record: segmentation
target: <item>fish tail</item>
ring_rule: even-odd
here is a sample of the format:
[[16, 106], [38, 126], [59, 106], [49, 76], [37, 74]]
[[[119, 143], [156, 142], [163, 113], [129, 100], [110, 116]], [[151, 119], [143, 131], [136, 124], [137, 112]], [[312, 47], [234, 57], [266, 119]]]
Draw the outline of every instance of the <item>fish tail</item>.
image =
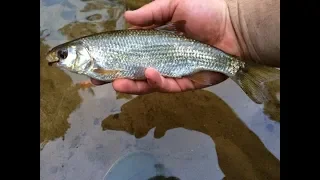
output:
[[270, 100], [271, 100], [272, 97], [268, 90], [266, 85], [267, 83], [272, 81], [279, 80], [280, 78], [280, 70], [274, 67], [270, 67], [251, 63], [249, 63], [244, 66], [235, 76], [231, 77], [230, 78], [238, 84], [251, 100], [258, 104], [262, 104]]

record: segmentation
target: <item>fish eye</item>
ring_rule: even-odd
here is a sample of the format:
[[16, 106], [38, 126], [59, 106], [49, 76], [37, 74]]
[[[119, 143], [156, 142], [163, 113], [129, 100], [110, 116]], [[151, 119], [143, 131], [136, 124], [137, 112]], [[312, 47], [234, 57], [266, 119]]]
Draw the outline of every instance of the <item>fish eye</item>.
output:
[[67, 49], [61, 49], [59, 50], [58, 50], [57, 54], [60, 59], [63, 59], [67, 58], [68, 54], [68, 53]]

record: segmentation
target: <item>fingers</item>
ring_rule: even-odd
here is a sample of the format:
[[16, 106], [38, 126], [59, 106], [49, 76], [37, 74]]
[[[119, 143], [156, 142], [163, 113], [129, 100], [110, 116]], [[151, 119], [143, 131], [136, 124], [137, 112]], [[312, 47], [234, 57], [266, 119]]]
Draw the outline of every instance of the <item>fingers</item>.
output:
[[125, 17], [128, 22], [133, 25], [138, 26], [149, 26], [155, 24], [163, 24], [169, 21], [170, 21], [177, 4], [177, 0], [158, 0], [150, 3], [134, 11], [128, 11], [125, 13]]
[[159, 72], [152, 68], [147, 68], [145, 71], [145, 75], [147, 79], [148, 84], [154, 88], [157, 89], [161, 88], [163, 85], [163, 81], [165, 80], [164, 77], [161, 76]]
[[177, 79], [170, 78], [166, 78], [160, 75], [160, 73], [154, 69], [150, 68], [149, 68], [145, 70], [145, 75], [150, 86], [154, 89], [161, 92], [179, 92], [188, 90], [194, 88], [193, 84], [187, 78]]
[[[161, 92], [167, 92], [172, 93], [204, 88], [209, 86], [214, 85], [226, 80], [227, 76], [220, 73], [204, 71], [205, 72], [200, 72], [201, 76], [208, 77], [211, 84], [207, 85], [201, 84], [194, 82], [187, 77], [177, 79], [173, 78], [166, 78], [162, 76], [158, 71], [152, 68], [147, 68], [145, 71], [145, 75], [147, 79], [146, 81], [136, 81], [128, 79], [117, 79], [112, 83], [114, 90], [123, 93], [140, 95], [145, 94], [151, 93], [156, 91]], [[106, 82], [99, 81], [91, 78], [92, 84], [99, 85], [106, 84]]]
[[113, 87], [116, 91], [124, 93], [142, 95], [140, 94], [145, 94], [157, 91], [160, 92], [169, 92], [171, 93], [176, 92], [180, 92], [190, 90], [195, 88], [193, 84], [189, 79], [185, 78], [180, 79], [166, 78], [162, 76], [161, 76], [159, 72], [152, 68], [148, 68], [145, 72], [145, 75], [147, 79], [147, 81], [135, 81], [127, 79], [119, 79], [114, 81], [113, 86]]
[[114, 89], [119, 92], [133, 94], [145, 94], [153, 92], [157, 90], [158, 91], [162, 86], [162, 82], [164, 79], [160, 74], [160, 73], [155, 70], [151, 68], [147, 68], [149, 69], [146, 69], [145, 74], [147, 81], [135, 81], [127, 79], [119, 79], [114, 81], [113, 86]]
[[209, 85], [201, 84], [194, 82], [187, 77], [181, 78], [175, 79], [177, 78], [166, 78], [160, 75], [160, 73], [155, 70], [151, 68], [147, 68], [145, 72], [145, 75], [150, 86], [152, 87], [153, 91], [165, 92], [169, 92], [173, 93], [178, 92], [182, 92], [190, 90], [205, 88], [206, 87], [217, 84], [223, 81], [227, 78], [226, 76], [220, 73], [212, 72], [207, 71], [199, 72], [202, 76], [207, 77], [208, 77], [211, 84]]
[[146, 81], [135, 81], [127, 79], [117, 79], [112, 83], [114, 90], [123, 93], [140, 95], [143, 94], [147, 94], [152, 92], [154, 91], [153, 87], [149, 85]]
[[[114, 90], [123, 93], [140, 95], [145, 94], [151, 93], [156, 91], [161, 92], [167, 92], [172, 93], [204, 88], [209, 86], [214, 85], [226, 80], [227, 76], [220, 73], [212, 72], [201, 72], [203, 76], [209, 77], [210, 85], [206, 85], [193, 82], [187, 77], [177, 79], [171, 78], [166, 78], [160, 75], [160, 73], [154, 69], [150, 68], [145, 70], [145, 75], [148, 81], [137, 81], [126, 79], [117, 79], [112, 83]], [[92, 83], [96, 85], [101, 85], [107, 83], [91, 79]]]

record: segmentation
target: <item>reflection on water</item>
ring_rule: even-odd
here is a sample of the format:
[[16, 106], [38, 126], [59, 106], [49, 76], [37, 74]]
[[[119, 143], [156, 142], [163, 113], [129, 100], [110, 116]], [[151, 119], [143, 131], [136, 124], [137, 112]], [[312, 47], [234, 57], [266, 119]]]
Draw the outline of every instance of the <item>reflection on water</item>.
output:
[[133, 10], [137, 9], [145, 4], [146, 4], [152, 1], [153, 0], [122, 0], [125, 4], [127, 9], [129, 10]]
[[78, 37], [89, 35], [91, 34], [100, 32], [104, 30], [111, 30], [115, 29], [116, 25], [116, 21], [108, 21], [106, 22], [95, 23], [83, 22], [74, 22], [67, 25], [63, 27], [59, 30], [62, 34], [67, 36], [68, 40], [70, 40], [74, 39]]
[[[88, 14], [85, 13], [83, 19], [87, 20], [87, 22], [83, 20], [81, 21], [75, 21], [66, 25], [58, 30], [70, 40], [80, 37], [104, 31], [108, 31], [116, 29], [117, 22], [120, 17], [124, 12], [125, 8], [116, 8], [109, 5], [111, 4], [106, 3], [106, 1], [91, 1], [86, 4], [83, 9], [79, 10], [81, 11], [79, 12], [98, 12], [93, 14], [92, 13], [88, 13]], [[108, 16], [105, 15], [107, 14]]]
[[96, 21], [101, 19], [102, 17], [102, 15], [100, 14], [94, 14], [92, 15], [87, 17], [86, 19], [90, 21]]
[[[113, 163], [112, 159], [119, 158], [114, 156], [120, 155], [123, 148], [138, 146], [150, 146], [123, 134], [117, 133], [123, 131], [133, 135], [138, 138], [145, 137], [151, 129], [155, 128], [154, 137], [162, 139], [168, 130], [180, 127], [204, 133], [211, 137], [216, 145], [220, 166], [228, 179], [279, 179], [280, 163], [264, 146], [258, 137], [247, 128], [235, 114], [230, 107], [214, 94], [202, 90], [178, 94], [166, 94], [156, 93], [137, 97], [121, 93], [115, 93], [111, 89], [110, 85], [94, 88], [95, 96], [79, 91], [79, 87], [73, 85], [78, 79], [77, 75], [68, 73], [53, 67], [48, 67], [43, 55], [52, 47], [75, 38], [103, 31], [126, 28], [130, 25], [123, 20], [124, 9], [136, 9], [150, 0], [54, 0], [42, 0], [40, 9], [41, 15], [40, 40], [40, 68], [41, 72], [40, 85], [41, 100], [40, 115], [40, 143], [48, 143], [41, 155], [42, 163], [41, 175], [42, 179], [96, 179], [105, 172], [101, 172]], [[270, 115], [272, 119], [280, 121], [280, 102], [275, 99], [265, 105], [265, 113]], [[111, 113], [119, 112], [120, 105], [127, 100], [132, 100], [122, 106], [122, 112], [108, 117], [102, 122], [103, 132], [99, 127], [102, 120]], [[211, 147], [204, 150], [206, 155], [211, 154], [214, 149], [213, 145], [201, 139], [201, 143]], [[164, 145], [160, 148], [170, 149], [173, 145], [164, 140]], [[193, 141], [195, 136], [193, 133], [187, 140]], [[175, 177], [155, 177], [153, 178], [173, 179]], [[277, 83], [270, 85], [276, 88]], [[117, 130], [116, 134], [109, 130]], [[208, 162], [213, 159], [206, 157]], [[81, 175], [74, 175], [74, 171]], [[180, 157], [177, 152], [174, 156]], [[65, 136], [65, 141], [60, 139]], [[199, 162], [205, 162], [202, 158]], [[180, 165], [175, 165], [179, 169]]]
[[40, 143], [45, 143], [56, 138], [63, 136], [69, 127], [69, 123], [67, 121], [69, 114], [75, 110], [77, 106], [81, 103], [81, 99], [78, 93], [78, 88], [71, 86], [72, 82], [71, 78], [62, 71], [58, 69], [49, 67], [44, 59], [44, 55], [49, 50], [49, 46], [43, 43], [42, 39], [40, 39], [40, 104], [41, 102], [40, 111]]
[[216, 149], [218, 154], [219, 164], [225, 174], [227, 179], [280, 179], [280, 163], [265, 147], [258, 137], [246, 127], [229, 106], [217, 96], [209, 91], [200, 90], [196, 91], [177, 94], [168, 94], [156, 93], [137, 97], [123, 105], [121, 109], [121, 113], [112, 115], [106, 118], [102, 123], [103, 130], [112, 130], [125, 131], [133, 135], [137, 138], [142, 138], [153, 128], [155, 128], [154, 137], [159, 138], [163, 137], [168, 130], [180, 127], [204, 133], [210, 136], [216, 144]]
[[130, 100], [134, 97], [132, 95], [118, 92], [116, 93], [117, 95], [116, 99], [125, 99]]
[[[44, 58], [45, 54], [51, 47], [45, 43], [50, 43], [50, 36], [57, 34], [51, 29], [40, 29], [40, 62], [41, 76], [40, 81], [41, 87], [40, 91], [41, 95], [40, 100], [41, 100], [40, 115], [40, 143], [46, 144], [46, 142], [61, 137], [63, 137], [69, 127], [69, 124], [67, 120], [70, 115], [82, 101], [78, 93], [79, 87], [73, 86], [73, 82], [71, 78], [61, 70], [53, 67], [48, 67], [46, 60]], [[89, 1], [79, 12], [88, 12], [89, 14], [79, 15], [81, 21], [71, 22], [58, 29], [57, 32], [60, 32], [68, 40], [103, 31], [116, 29], [117, 22], [124, 10], [124, 8], [120, 6], [112, 6], [104, 1]], [[75, 10], [69, 10], [66, 8], [74, 8], [80, 5], [64, 0], [47, 0], [42, 2], [44, 6], [62, 5], [63, 9], [60, 15], [65, 20], [70, 20], [73, 18], [68, 18], [76, 14]], [[122, 94], [118, 94], [117, 98], [131, 99], [131, 95]], [[96, 10], [102, 10], [100, 13], [90, 14], [91, 10], [92, 11], [96, 12]], [[57, 36], [52, 37], [57, 39]]]

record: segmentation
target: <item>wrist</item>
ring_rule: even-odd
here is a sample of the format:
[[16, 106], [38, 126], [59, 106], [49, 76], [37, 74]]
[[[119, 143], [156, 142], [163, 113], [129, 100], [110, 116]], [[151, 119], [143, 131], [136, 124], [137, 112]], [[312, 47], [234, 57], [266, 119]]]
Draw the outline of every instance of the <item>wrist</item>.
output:
[[223, 21], [221, 23], [219, 32], [219, 39], [213, 39], [211, 43], [209, 43], [229, 54], [236, 56], [241, 56], [241, 47], [239, 44], [236, 34], [234, 30], [233, 25], [231, 21], [229, 10], [227, 4], [225, 3], [224, 9], [222, 13], [223, 19], [222, 17]]
[[234, 36], [237, 45], [239, 50], [237, 56], [238, 56], [243, 60], [252, 60], [252, 58], [250, 54], [248, 48], [249, 50], [248, 44], [247, 46], [246, 41], [247, 35], [243, 32], [241, 32], [240, 22], [239, 18], [242, 18], [238, 11], [238, 1], [236, 0], [226, 0], [226, 2], [228, 10], [228, 15], [227, 20], [228, 18], [231, 28], [231, 30]]
[[264, 0], [260, 1], [256, 0], [226, 0], [228, 8], [229, 16], [237, 41], [239, 45], [241, 59], [271, 66], [275, 66], [280, 67], [280, 0]]

